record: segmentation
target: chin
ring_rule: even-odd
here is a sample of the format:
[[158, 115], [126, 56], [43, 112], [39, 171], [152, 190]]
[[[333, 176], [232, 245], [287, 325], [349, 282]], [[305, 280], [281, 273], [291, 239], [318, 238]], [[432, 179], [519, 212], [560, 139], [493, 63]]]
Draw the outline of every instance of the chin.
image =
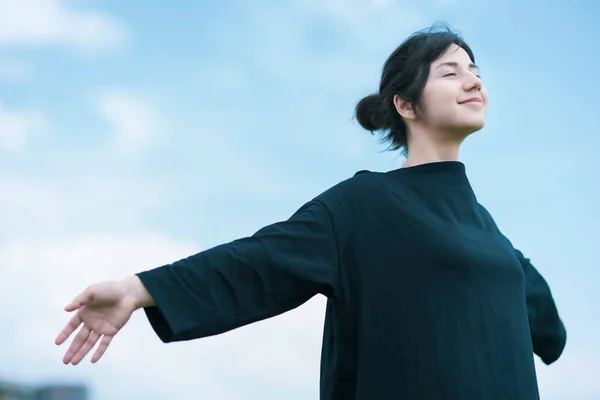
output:
[[452, 134], [454, 137], [464, 139], [472, 134], [477, 132], [485, 126], [482, 122], [477, 124], [473, 123], [474, 124], [462, 124], [458, 126], [454, 126], [452, 130]]
[[478, 131], [479, 131], [484, 128], [485, 124], [486, 123], [483, 123], [474, 125], [468, 127], [469, 134], [474, 133]]
[[472, 116], [471, 118], [465, 118], [458, 121], [455, 120], [454, 123], [446, 125], [442, 129], [450, 134], [455, 137], [465, 138], [470, 135], [482, 129], [485, 125], [485, 117], [476, 117]]

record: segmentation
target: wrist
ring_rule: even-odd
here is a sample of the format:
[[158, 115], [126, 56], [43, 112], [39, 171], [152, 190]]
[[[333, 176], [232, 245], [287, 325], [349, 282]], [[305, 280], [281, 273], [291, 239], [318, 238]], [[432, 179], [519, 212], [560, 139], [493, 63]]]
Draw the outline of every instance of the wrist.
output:
[[133, 275], [124, 279], [122, 282], [127, 297], [131, 299], [134, 305], [136, 310], [142, 308], [151, 307], [156, 305], [153, 298], [144, 285], [141, 280], [137, 275]]

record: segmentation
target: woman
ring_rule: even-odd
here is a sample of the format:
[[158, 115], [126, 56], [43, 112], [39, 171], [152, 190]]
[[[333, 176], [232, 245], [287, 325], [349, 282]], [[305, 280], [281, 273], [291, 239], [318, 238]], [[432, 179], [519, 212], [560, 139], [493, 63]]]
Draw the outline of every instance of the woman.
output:
[[471, 50], [459, 36], [447, 30], [429, 30], [413, 34], [386, 60], [378, 94], [363, 98], [356, 107], [356, 118], [367, 131], [383, 131], [395, 149], [405, 149], [407, 157], [404, 167], [385, 173], [362, 171], [306, 203], [288, 220], [265, 227], [252, 236], [224, 244], [166, 266], [139, 273], [120, 282], [106, 282], [91, 286], [65, 308], [77, 312], [55, 341], [60, 345], [82, 324], [63, 361], [77, 365], [101, 338], [101, 344], [91, 360], [96, 363], [135, 310], [143, 308], [155, 332], [163, 342], [183, 341], [214, 335], [292, 310], [319, 293], [328, 297], [321, 363], [321, 399], [479, 399], [531, 400], [539, 398], [533, 353], [549, 365], [560, 357], [567, 337], [547, 283], [523, 254], [504, 237], [485, 208], [478, 203], [457, 154], [464, 139], [484, 126], [488, 99]]

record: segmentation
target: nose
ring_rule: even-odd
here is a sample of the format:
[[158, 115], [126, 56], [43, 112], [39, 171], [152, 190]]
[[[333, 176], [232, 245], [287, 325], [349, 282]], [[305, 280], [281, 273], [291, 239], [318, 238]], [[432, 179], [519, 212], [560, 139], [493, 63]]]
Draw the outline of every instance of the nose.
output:
[[480, 78], [474, 74], [470, 74], [468, 78], [465, 81], [463, 86], [464, 90], [468, 92], [473, 91], [479, 91], [481, 90], [483, 86], [482, 82]]

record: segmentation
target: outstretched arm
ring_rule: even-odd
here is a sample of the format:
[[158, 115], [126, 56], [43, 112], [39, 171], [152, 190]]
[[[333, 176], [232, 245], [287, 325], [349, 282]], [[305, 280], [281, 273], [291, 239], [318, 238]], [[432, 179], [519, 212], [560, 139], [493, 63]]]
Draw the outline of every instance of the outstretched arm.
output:
[[523, 267], [525, 278], [525, 285], [527, 306], [534, 353], [538, 355], [545, 364], [549, 365], [556, 361], [561, 355], [566, 344], [566, 329], [558, 313], [556, 305], [548, 283], [531, 263], [529, 259], [525, 257], [521, 251], [515, 250], [518, 259]]
[[252, 236], [213, 248], [172, 264], [143, 272], [120, 281], [107, 281], [90, 286], [65, 307], [66, 312], [76, 312], [55, 340], [55, 344], [60, 345], [79, 329], [62, 362], [76, 365], [100, 342], [91, 362], [99, 361], [114, 337], [128, 321], [135, 310], [144, 309], [154, 330], [164, 342], [187, 340], [221, 333], [255, 321], [271, 317], [297, 307], [319, 293], [332, 297], [338, 296], [338, 252], [334, 228], [328, 211], [320, 201], [310, 201], [288, 220], [265, 227]]
[[250, 323], [272, 317], [297, 307], [319, 293], [332, 297], [337, 293], [338, 254], [334, 228], [328, 211], [320, 201], [310, 201], [289, 219], [266, 227], [251, 236], [215, 247], [169, 265], [137, 274], [147, 291], [155, 305], [146, 304], [145, 312], [154, 330], [163, 342], [188, 340], [218, 334]]

